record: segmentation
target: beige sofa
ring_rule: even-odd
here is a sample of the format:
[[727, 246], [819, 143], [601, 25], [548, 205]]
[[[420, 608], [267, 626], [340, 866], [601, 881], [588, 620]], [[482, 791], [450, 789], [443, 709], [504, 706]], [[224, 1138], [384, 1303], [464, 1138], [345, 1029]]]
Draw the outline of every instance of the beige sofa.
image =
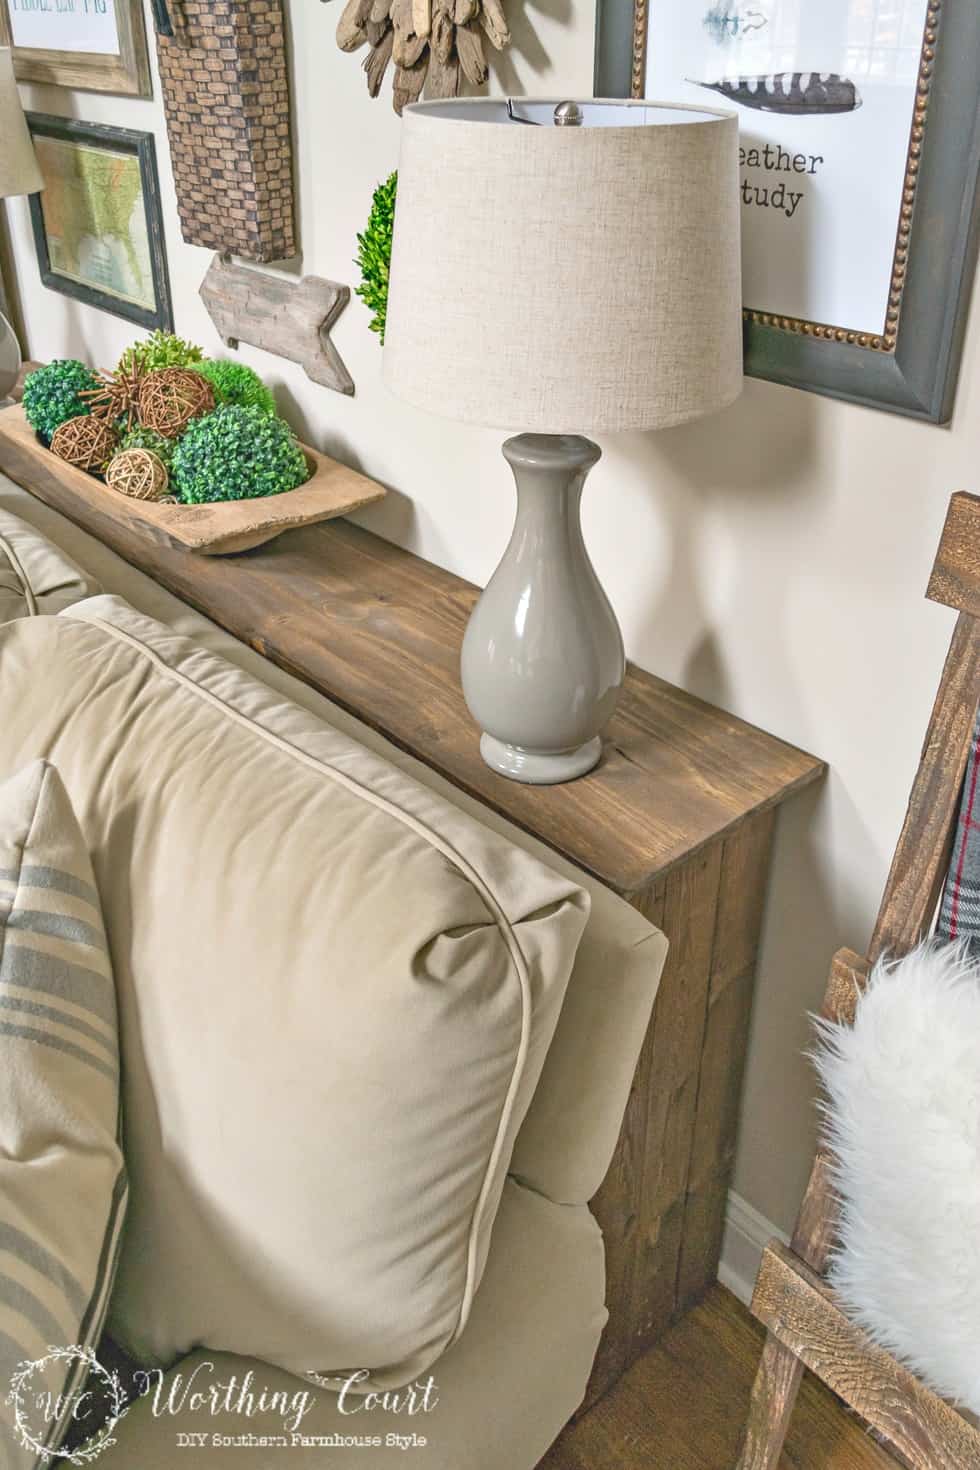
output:
[[[606, 1318], [602, 1240], [588, 1206], [610, 1163], [666, 953], [664, 937], [621, 900], [206, 620], [18, 487], [0, 477], [0, 508], [30, 524], [81, 569], [82, 577], [42, 547], [14, 546], [20, 574], [0, 581], [0, 618], [55, 615], [81, 623], [116, 626], [126, 639], [154, 641], [159, 657], [201, 658], [214, 680], [280, 740], [301, 744], [329, 726], [371, 753], [373, 777], [389, 790], [425, 791], [547, 865], [557, 879], [589, 895], [589, 914], [543, 1070], [516, 1138], [482, 1277], [465, 1325], [430, 1369], [435, 1388], [415, 1413], [317, 1387], [300, 1425], [287, 1423], [278, 1394], [291, 1400], [304, 1382], [282, 1368], [241, 1355], [261, 1334], [269, 1304], [255, 1290], [254, 1325], [243, 1319], [240, 1340], [216, 1342], [207, 1330], [116, 1426], [116, 1444], [98, 1457], [107, 1470], [166, 1470], [175, 1465], [208, 1470], [227, 1465], [369, 1467], [397, 1462], [406, 1451], [431, 1470], [531, 1470], [581, 1402]], [[121, 1031], [127, 1159], [142, 1203], [130, 1213], [120, 1284], [130, 1316], [141, 1281], [155, 1287], [154, 1252], [172, 1295], [207, 1294], [215, 1283], [195, 1279], [195, 1221], [173, 1217], [153, 1171], [170, 1167], [165, 1145], [154, 1154], [143, 1120], [165, 1101], [152, 1094], [154, 1069], [140, 1053], [148, 1036], [146, 1015], [126, 1017], [124, 1004]], [[81, 683], [78, 668], [60, 659], [58, 639], [43, 638], [37, 669], [12, 671], [18, 711], [0, 727], [0, 780], [27, 759], [43, 755], [57, 762], [83, 826], [103, 832], [92, 816], [102, 790], [111, 792], [113, 743], [126, 739], [126, 729], [89, 731], [86, 750], [66, 744], [54, 707], [75, 697], [65, 682]], [[125, 793], [127, 824], [139, 826], [141, 808], [160, 810], [160, 771], [149, 762]], [[233, 1381], [239, 1408], [213, 1414], [185, 1389], [207, 1390]], [[314, 1151], [323, 1121], [303, 1110], [300, 1096], [296, 1114], [306, 1149]], [[138, 851], [119, 848], [99, 855], [103, 873], [138, 860]], [[277, 843], [264, 818], [253, 861], [270, 862]], [[132, 908], [126, 943], [161, 917]], [[288, 1077], [269, 1075], [259, 1054], [253, 1062], [263, 1089], [292, 1083]], [[217, 1292], [235, 1290], [234, 1259], [243, 1239], [229, 1239], [229, 1276]], [[29, 605], [17, 606], [17, 581], [34, 582]], [[187, 850], [188, 881], [207, 882]], [[242, 1279], [261, 1281], [261, 1262], [251, 1262]], [[253, 1167], [269, 1170], [273, 1192], [275, 1169], [260, 1152]], [[154, 635], [127, 609], [164, 626]], [[207, 1085], [194, 1091], [194, 1106], [206, 1106]], [[87, 599], [100, 591], [128, 604]], [[272, 1406], [263, 1414], [256, 1407], [262, 1391]], [[267, 923], [290, 922], [271, 911]], [[84, 677], [98, 677], [91, 659]], [[173, 644], [174, 632], [193, 645]]]

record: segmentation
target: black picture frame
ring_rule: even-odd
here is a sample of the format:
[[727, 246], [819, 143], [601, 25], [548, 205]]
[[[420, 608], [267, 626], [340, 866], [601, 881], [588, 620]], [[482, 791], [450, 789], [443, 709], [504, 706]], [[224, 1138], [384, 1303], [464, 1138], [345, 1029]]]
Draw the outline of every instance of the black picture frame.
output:
[[[880, 336], [868, 343], [867, 335], [756, 311], [745, 312], [745, 373], [798, 388], [935, 423], [946, 423], [951, 418], [980, 224], [980, 5], [956, 0], [929, 0], [919, 76], [916, 124], [923, 129], [918, 140], [910, 136], [909, 169], [897, 243], [888, 316]], [[598, 0], [594, 90], [596, 97], [643, 97], [646, 72], [646, 43], [651, 6], [684, 0]]]
[[64, 142], [91, 146], [135, 157], [138, 161], [142, 194], [145, 209], [155, 306], [150, 310], [62, 274], [52, 267], [40, 193], [31, 194], [29, 201], [36, 253], [43, 285], [82, 303], [116, 315], [147, 329], [173, 330], [174, 323], [154, 140], [150, 133], [27, 111], [26, 116], [31, 136], [54, 138]]

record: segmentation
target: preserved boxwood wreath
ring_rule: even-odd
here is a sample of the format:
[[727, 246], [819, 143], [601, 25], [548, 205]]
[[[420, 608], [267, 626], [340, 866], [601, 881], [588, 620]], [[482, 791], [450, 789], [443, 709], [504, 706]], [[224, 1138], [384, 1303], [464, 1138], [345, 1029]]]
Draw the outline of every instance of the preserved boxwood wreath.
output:
[[393, 172], [387, 179], [377, 186], [372, 197], [372, 204], [365, 231], [357, 236], [358, 251], [356, 264], [360, 267], [362, 280], [355, 291], [373, 313], [369, 328], [378, 334], [381, 344], [384, 342], [395, 207], [397, 191], [397, 172]]

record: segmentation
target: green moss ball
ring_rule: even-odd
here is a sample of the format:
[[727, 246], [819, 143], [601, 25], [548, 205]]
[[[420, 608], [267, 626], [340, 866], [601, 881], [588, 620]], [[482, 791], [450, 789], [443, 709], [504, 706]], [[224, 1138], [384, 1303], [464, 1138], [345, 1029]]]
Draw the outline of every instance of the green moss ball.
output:
[[247, 407], [256, 407], [269, 414], [276, 415], [276, 404], [272, 393], [254, 370], [242, 363], [226, 360], [206, 359], [192, 367], [199, 372], [208, 379], [214, 389], [218, 404], [226, 403]]
[[169, 470], [176, 445], [174, 440], [168, 439], [151, 429], [139, 424], [134, 424], [132, 428], [121, 433], [120, 448], [124, 450], [136, 448], [146, 449], [154, 453]]
[[222, 405], [211, 413], [192, 422], [173, 450], [172, 483], [184, 503], [199, 503], [261, 497], [286, 492], [303, 483], [310, 476], [305, 457], [288, 424], [256, 407]]
[[194, 344], [171, 333], [155, 329], [146, 340], [134, 344], [124, 350], [117, 365], [117, 371], [127, 370], [135, 366], [145, 373], [167, 368], [187, 368], [199, 363], [203, 357], [202, 349]]
[[81, 392], [99, 387], [92, 371], [77, 359], [54, 360], [26, 377], [23, 395], [23, 406], [29, 424], [48, 443], [57, 428], [67, 420], [90, 413], [89, 403], [78, 396]]

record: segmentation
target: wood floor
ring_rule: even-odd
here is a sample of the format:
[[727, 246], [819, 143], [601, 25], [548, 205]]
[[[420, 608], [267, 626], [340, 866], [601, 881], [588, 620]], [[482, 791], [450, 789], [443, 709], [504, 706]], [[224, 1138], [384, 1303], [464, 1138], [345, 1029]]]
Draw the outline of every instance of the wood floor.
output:
[[[749, 1393], [761, 1349], [762, 1331], [734, 1296], [719, 1285], [712, 1288], [705, 1301], [678, 1324], [586, 1415], [564, 1433], [537, 1470], [734, 1470]], [[873, 1442], [833, 1395], [807, 1374], [779, 1470], [897, 1470], [896, 1462]]]

